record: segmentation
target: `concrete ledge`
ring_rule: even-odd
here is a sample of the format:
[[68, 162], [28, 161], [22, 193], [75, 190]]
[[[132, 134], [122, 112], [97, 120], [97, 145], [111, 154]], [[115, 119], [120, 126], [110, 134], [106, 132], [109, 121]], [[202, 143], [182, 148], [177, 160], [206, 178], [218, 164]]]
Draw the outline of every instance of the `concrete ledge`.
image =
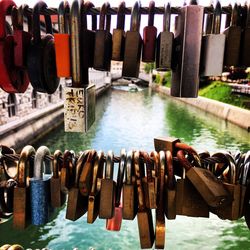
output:
[[[228, 104], [202, 97], [197, 97], [199, 98], [175, 98], [175, 99], [191, 105], [214, 115], [232, 123], [240, 127], [246, 129], [249, 133], [250, 131], [250, 111], [245, 109], [244, 109]], [[164, 94], [170, 96], [170, 89], [166, 87], [153, 83], [151, 83], [150, 86], [152, 89], [156, 91]]]

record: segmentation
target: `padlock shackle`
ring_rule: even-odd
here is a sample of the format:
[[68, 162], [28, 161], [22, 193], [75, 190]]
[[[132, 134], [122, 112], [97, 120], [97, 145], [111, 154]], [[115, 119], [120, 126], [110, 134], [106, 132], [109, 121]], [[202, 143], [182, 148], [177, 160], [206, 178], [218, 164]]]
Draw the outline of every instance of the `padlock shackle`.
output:
[[[103, 4], [101, 8], [100, 14], [99, 25], [99, 30], [105, 30], [110, 31], [111, 17], [112, 16], [107, 14], [110, 7], [110, 6], [109, 2], [107, 2]], [[106, 25], [105, 23], [106, 21]]]
[[77, 188], [78, 188], [79, 181], [80, 175], [82, 171], [83, 166], [87, 159], [90, 152], [90, 150], [86, 150], [82, 152], [78, 160], [77, 159], [76, 168], [75, 174], [74, 187]]
[[62, 152], [60, 150], [56, 150], [54, 153], [53, 165], [53, 169], [52, 174], [53, 172], [53, 178], [59, 178], [59, 170], [60, 172], [59, 167], [60, 163], [59, 162], [60, 160], [58, 159], [62, 156]]
[[72, 3], [70, 10], [70, 25], [71, 37], [70, 35], [71, 41], [71, 52], [72, 72], [72, 87], [80, 87], [82, 86], [81, 81], [81, 70], [80, 49], [80, 16], [79, 5], [78, 0], [74, 0]]
[[95, 157], [93, 171], [93, 176], [91, 190], [90, 195], [95, 195], [97, 191], [97, 182], [98, 178], [102, 178], [104, 162], [104, 153], [103, 151], [99, 151], [96, 155]]
[[[159, 182], [160, 192], [158, 193], [159, 197], [157, 200], [157, 208], [161, 208], [159, 209], [163, 210], [163, 199], [164, 187], [165, 177], [166, 161], [166, 155], [164, 151], [160, 151], [159, 154], [160, 163], [159, 170], [160, 173], [159, 178], [160, 184]], [[171, 151], [166, 151], [169, 152]]]
[[190, 0], [189, 5], [198, 5], [198, 1], [196, 0]]
[[168, 4], [164, 6], [163, 24], [163, 32], [168, 31], [170, 31], [171, 15], [171, 7], [169, 2]]
[[[40, 1], [36, 3], [33, 9], [33, 20], [32, 24], [33, 30], [33, 40], [34, 44], [38, 44], [41, 42], [40, 23], [40, 16], [43, 11], [47, 8], [47, 4], [45, 2], [41, 1]], [[46, 32], [48, 34], [53, 34], [52, 28], [52, 24], [50, 15], [44, 15], [45, 20]]]
[[[214, 15], [212, 14], [207, 14], [206, 19], [206, 25], [205, 32], [206, 36], [208, 34], [212, 34], [213, 23], [213, 19]], [[213, 9], [213, 5], [211, 8]]]
[[115, 206], [118, 207], [119, 207], [120, 203], [122, 189], [123, 185], [124, 175], [126, 163], [126, 155], [127, 157], [126, 150], [124, 149], [122, 149], [120, 153], [120, 158], [118, 170], [117, 177], [117, 181], [115, 202]]
[[148, 182], [152, 182], [153, 180], [152, 171], [154, 162], [153, 164], [149, 156], [149, 154], [145, 151], [140, 151], [140, 155], [141, 155], [144, 161], [145, 164], [146, 162], [146, 168], [147, 180]]
[[154, 22], [155, 8], [155, 3], [154, 1], [150, 1], [149, 5], [148, 20], [148, 26], [154, 26]]
[[187, 171], [188, 171], [193, 167], [191, 163], [186, 159], [185, 154], [183, 150], [179, 150], [177, 153], [177, 157], [182, 167]]
[[141, 175], [140, 162], [140, 153], [139, 151], [135, 151], [134, 156], [134, 164], [135, 168], [136, 184], [137, 188], [138, 202], [138, 211], [142, 211], [145, 210], [145, 199], [143, 191]]
[[59, 33], [64, 34], [68, 34], [69, 32], [69, 17], [70, 7], [68, 1], [63, 1], [59, 4], [58, 13], [58, 27]]
[[140, 27], [140, 21], [141, 17], [140, 10], [141, 6], [139, 2], [138, 4], [138, 1], [136, 1], [132, 9], [131, 14], [131, 18], [130, 31], [139, 31]]
[[250, 28], [250, 4], [249, 2], [247, 9], [247, 17], [246, 24], [246, 28]]
[[[45, 157], [46, 156], [50, 156], [50, 150], [45, 146], [40, 146], [37, 150], [35, 155], [34, 164], [34, 178], [41, 179], [43, 179], [43, 173], [46, 174], [51, 174], [52, 172], [52, 165], [50, 160], [46, 160]], [[44, 167], [45, 165], [45, 169]]]
[[155, 176], [158, 177], [159, 175], [159, 155], [156, 151], [153, 151], [149, 154], [151, 155], [149, 156], [153, 158], [154, 166]]
[[237, 3], [235, 3], [233, 9], [232, 8], [231, 22], [231, 26], [237, 26], [238, 22], [239, 10]]
[[[87, 30], [87, 14], [90, 9], [96, 6], [91, 2], [89, 1], [85, 2], [82, 2], [81, 7], [81, 12], [80, 10], [81, 14], [80, 13], [81, 17], [81, 26], [83, 30]], [[92, 26], [91, 28], [94, 32], [97, 28], [97, 16], [95, 15], [91, 15], [92, 21]]]
[[[34, 164], [32, 164], [31, 157], [35, 155], [35, 151], [34, 147], [28, 145], [24, 147], [21, 152], [19, 161], [18, 162], [18, 166], [17, 177], [18, 187], [25, 187], [29, 186], [29, 178], [26, 177], [30, 176], [31, 178], [30, 173], [32, 173], [34, 168]], [[33, 168], [31, 171], [31, 167]]]
[[220, 34], [221, 22], [221, 16], [222, 12], [221, 5], [219, 1], [218, 0], [216, 6], [214, 10], [213, 20], [213, 24], [212, 33], [215, 34]]
[[0, 14], [1, 12], [0, 19], [0, 39], [2, 39], [6, 37], [6, 30], [5, 19], [8, 11], [14, 6], [16, 6], [15, 2], [11, 0], [6, 0], [4, 1], [0, 1]]
[[125, 24], [125, 13], [126, 5], [124, 1], [122, 1], [119, 5], [117, 13], [117, 27], [115, 28], [119, 29], [124, 30]]
[[167, 185], [168, 189], [173, 190], [175, 187], [175, 182], [176, 182], [174, 174], [173, 163], [173, 157], [171, 151], [167, 150], [166, 153], [166, 159], [167, 175]]
[[106, 160], [105, 171], [105, 179], [108, 179], [113, 180], [114, 164], [113, 157], [114, 159], [114, 154], [112, 150], [109, 150], [107, 154]]
[[126, 158], [126, 163], [125, 178], [125, 182], [127, 185], [131, 185], [132, 183], [132, 174], [133, 158], [134, 153], [131, 149], [130, 151], [128, 151]]
[[13, 6], [11, 12], [11, 20], [13, 28], [13, 30], [21, 30], [23, 29], [23, 25], [20, 19], [20, 16], [18, 14], [18, 10], [17, 6]]

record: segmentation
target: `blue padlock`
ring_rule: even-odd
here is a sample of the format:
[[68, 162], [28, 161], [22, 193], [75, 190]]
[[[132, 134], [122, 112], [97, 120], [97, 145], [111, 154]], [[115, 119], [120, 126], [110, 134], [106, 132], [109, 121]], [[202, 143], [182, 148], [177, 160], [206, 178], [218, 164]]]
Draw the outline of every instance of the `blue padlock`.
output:
[[30, 180], [31, 202], [31, 223], [34, 225], [42, 225], [48, 222], [50, 215], [51, 211], [50, 192], [50, 181], [52, 174], [52, 162], [44, 158], [50, 155], [50, 151], [46, 146], [42, 146], [38, 148], [38, 149], [35, 155], [34, 166], [34, 176]]

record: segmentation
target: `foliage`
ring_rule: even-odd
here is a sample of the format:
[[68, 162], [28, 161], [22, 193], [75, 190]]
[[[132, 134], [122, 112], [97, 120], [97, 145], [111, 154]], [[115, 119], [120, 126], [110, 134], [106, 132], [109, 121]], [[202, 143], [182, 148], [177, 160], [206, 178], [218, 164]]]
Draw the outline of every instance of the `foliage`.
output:
[[144, 71], [148, 74], [151, 72], [152, 72], [153, 69], [155, 69], [155, 63], [146, 63], [144, 67]]
[[171, 85], [171, 72], [169, 71], [165, 72], [167, 73], [161, 74], [157, 74], [155, 77], [155, 78], [154, 82], [161, 85], [168, 87], [172, 86]]

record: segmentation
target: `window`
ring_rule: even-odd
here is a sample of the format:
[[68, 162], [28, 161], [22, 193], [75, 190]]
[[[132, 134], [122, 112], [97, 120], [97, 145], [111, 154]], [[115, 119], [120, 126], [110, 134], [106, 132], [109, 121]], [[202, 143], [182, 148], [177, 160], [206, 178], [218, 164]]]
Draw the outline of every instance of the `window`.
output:
[[13, 116], [17, 115], [17, 110], [16, 99], [15, 94], [9, 94], [8, 96], [7, 103], [8, 113], [9, 117], [13, 117]]
[[32, 109], [38, 108], [37, 107], [37, 93], [34, 89], [32, 92], [31, 100], [32, 104]]

